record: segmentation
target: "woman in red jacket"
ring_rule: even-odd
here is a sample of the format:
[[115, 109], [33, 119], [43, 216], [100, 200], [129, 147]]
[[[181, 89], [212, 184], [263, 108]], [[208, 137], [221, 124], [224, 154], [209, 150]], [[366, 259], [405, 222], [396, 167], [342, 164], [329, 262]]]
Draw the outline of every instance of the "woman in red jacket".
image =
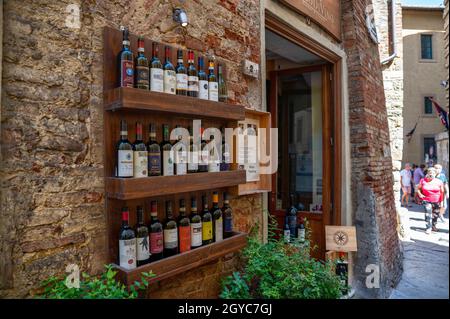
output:
[[417, 187], [417, 192], [422, 201], [425, 211], [426, 229], [426, 233], [430, 234], [432, 230], [437, 231], [436, 225], [438, 216], [439, 216], [440, 205], [443, 199], [444, 193], [444, 186], [441, 180], [436, 177], [436, 170], [433, 168], [428, 168], [426, 176], [421, 180]]

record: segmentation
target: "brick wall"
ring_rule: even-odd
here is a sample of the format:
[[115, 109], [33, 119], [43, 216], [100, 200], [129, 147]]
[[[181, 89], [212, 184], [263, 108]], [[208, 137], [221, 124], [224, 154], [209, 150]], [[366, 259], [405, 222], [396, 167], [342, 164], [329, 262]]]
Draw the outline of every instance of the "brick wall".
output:
[[[357, 229], [358, 245], [358, 251], [356, 255], [354, 284], [360, 295], [368, 297], [387, 297], [392, 286], [396, 284], [401, 273], [401, 256], [398, 238], [396, 230], [396, 213], [393, 192], [392, 162], [390, 152], [390, 140], [382, 73], [379, 54], [377, 45], [372, 42], [368, 36], [365, 19], [365, 11], [367, 6], [373, 3], [369, 0], [341, 1], [342, 5], [344, 46], [347, 53], [349, 80], [349, 119], [350, 129], [352, 180], [352, 202], [354, 209], [354, 223]], [[365, 284], [366, 275], [365, 270], [368, 264], [378, 265], [380, 270], [380, 289], [366, 289]]]
[[[190, 1], [141, 0], [131, 1], [36, 1], [5, 1], [4, 10], [2, 121], [2, 168], [0, 239], [0, 297], [23, 297], [28, 295], [40, 281], [53, 274], [63, 274], [66, 264], [77, 263], [83, 271], [95, 273], [108, 261], [104, 251], [106, 237], [103, 172], [102, 47], [102, 27], [128, 25], [130, 32], [185, 48], [191, 48], [214, 54], [226, 61], [229, 94], [231, 102], [259, 108], [261, 104], [261, 82], [243, 77], [240, 69], [244, 57], [260, 63], [260, 23], [259, 0]], [[164, 287], [156, 292], [155, 296], [167, 296], [176, 293], [181, 297], [217, 297], [219, 277], [233, 270], [236, 263], [235, 256], [226, 256], [222, 261], [201, 267], [183, 277], [183, 283], [175, 279], [166, 280]], [[261, 222], [261, 194], [234, 199], [235, 223], [239, 230], [246, 231], [256, 222]], [[66, 9], [68, 4], [79, 4], [81, 12], [81, 27], [77, 29], [67, 27], [65, 23], [67, 16]], [[172, 21], [172, 7], [181, 4], [186, 10], [191, 23], [185, 32]], [[203, 276], [208, 279], [202, 282], [201, 290], [192, 290], [192, 284]]]

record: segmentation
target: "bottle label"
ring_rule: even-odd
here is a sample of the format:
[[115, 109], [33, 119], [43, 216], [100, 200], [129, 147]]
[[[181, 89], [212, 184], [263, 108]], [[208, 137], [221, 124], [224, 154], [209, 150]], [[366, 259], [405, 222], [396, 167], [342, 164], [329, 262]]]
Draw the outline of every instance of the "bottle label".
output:
[[134, 87], [134, 61], [122, 60], [121, 65], [121, 87]]
[[197, 247], [202, 245], [202, 223], [191, 223], [191, 246], [193, 247]]
[[187, 174], [187, 152], [185, 151], [179, 151], [177, 154], [176, 174], [177, 175], [183, 175]]
[[136, 178], [147, 177], [148, 175], [148, 170], [147, 172], [148, 166], [148, 155], [147, 151], [134, 151], [134, 154], [133, 159], [134, 157], [133, 168], [134, 172], [133, 176]]
[[203, 164], [207, 165], [209, 160], [209, 152], [208, 150], [204, 150], [200, 152], [201, 156], [200, 163]]
[[162, 69], [158, 68], [151, 68], [150, 71], [150, 89], [151, 91], [160, 92], [164, 92], [164, 72]]
[[305, 240], [305, 229], [298, 229], [298, 238], [300, 242], [306, 241]]
[[161, 173], [161, 158], [160, 153], [148, 153], [148, 167], [149, 175], [160, 175]]
[[133, 177], [133, 151], [131, 150], [119, 150], [118, 153], [118, 177]]
[[137, 260], [139, 261], [143, 261], [149, 259], [150, 255], [149, 244], [149, 236], [145, 236], [147, 237], [137, 238]]
[[188, 78], [187, 74], [183, 74], [179, 73], [177, 74], [176, 75], [176, 89], [179, 90], [187, 90], [188, 88]]
[[172, 249], [177, 247], [178, 245], [178, 234], [177, 229], [165, 229], [164, 232], [164, 248], [168, 249]]
[[232, 218], [225, 218], [224, 221], [224, 231], [228, 233], [233, 231], [233, 223]]
[[163, 175], [166, 176], [170, 176], [174, 175], [174, 164], [173, 151], [171, 150], [169, 151], [163, 151]]
[[175, 94], [176, 94], [176, 81], [177, 83], [176, 75], [175, 71], [171, 70], [164, 70], [164, 93]]
[[208, 100], [209, 98], [209, 96], [208, 81], [204, 80], [200, 80], [199, 83], [199, 98], [201, 99]]
[[123, 240], [119, 240], [119, 260], [120, 266], [126, 269], [132, 269], [136, 268], [136, 239], [134, 238], [135, 239]]
[[216, 82], [209, 82], [209, 100], [216, 101], [218, 101], [218, 83]]
[[156, 233], [151, 233], [150, 236], [150, 250], [151, 254], [157, 254], [162, 252], [163, 250], [163, 232], [158, 232]]
[[190, 154], [190, 160], [188, 164], [188, 169], [192, 171], [198, 170], [198, 152], [196, 151], [191, 151]]
[[199, 85], [198, 76], [188, 76], [188, 90], [192, 92], [198, 92], [199, 90]]
[[215, 242], [218, 242], [223, 240], [223, 221], [222, 217], [216, 220], [215, 221]]
[[180, 253], [185, 252], [190, 250], [191, 246], [191, 231], [190, 226], [180, 226], [179, 229], [179, 233]]
[[220, 172], [220, 163], [209, 163], [208, 166], [208, 172]]
[[149, 70], [147, 66], [138, 65], [137, 67], [136, 65], [136, 83], [138, 87], [144, 87], [148, 89], [149, 81]]
[[230, 152], [223, 152], [223, 162], [228, 163], [226, 164], [230, 163]]
[[212, 221], [207, 221], [209, 222], [203, 222], [202, 229], [202, 240], [204, 241], [212, 239]]

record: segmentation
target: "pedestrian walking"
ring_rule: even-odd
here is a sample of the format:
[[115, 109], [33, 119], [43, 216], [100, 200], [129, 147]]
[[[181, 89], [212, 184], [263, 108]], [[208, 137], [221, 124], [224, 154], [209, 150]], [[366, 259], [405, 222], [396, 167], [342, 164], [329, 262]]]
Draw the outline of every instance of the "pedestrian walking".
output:
[[[423, 164], [422, 164], [414, 170], [413, 175], [413, 182], [415, 186], [415, 189], [417, 190], [417, 186], [420, 182], [421, 179], [425, 177], [424, 170], [426, 166]], [[420, 205], [421, 203], [421, 201], [419, 197], [418, 196], [417, 191], [416, 192], [415, 190], [414, 199], [415, 203]]]
[[432, 167], [427, 169], [427, 173], [425, 177], [419, 183], [417, 188], [418, 196], [422, 199], [422, 203], [424, 207], [425, 212], [426, 230], [426, 234], [430, 234], [432, 230], [433, 231], [437, 231], [436, 225], [440, 210], [440, 205], [444, 197], [444, 187], [442, 181], [436, 177], [436, 170]]
[[438, 164], [435, 164], [434, 167], [436, 171], [436, 177], [441, 180], [444, 185], [444, 197], [442, 202], [441, 205], [440, 211], [439, 218], [441, 222], [445, 222], [443, 218], [443, 217], [446, 212], [448, 206], [449, 190], [448, 184], [448, 180], [445, 174], [442, 169], [442, 165]]
[[[411, 207], [411, 205], [409, 205], [409, 199], [411, 192], [411, 182], [412, 176], [411, 171], [411, 167], [410, 163], [406, 163], [404, 169], [400, 172], [401, 182], [402, 192], [403, 192], [401, 200], [401, 205], [404, 207]], [[403, 203], [406, 201], [406, 204]]]

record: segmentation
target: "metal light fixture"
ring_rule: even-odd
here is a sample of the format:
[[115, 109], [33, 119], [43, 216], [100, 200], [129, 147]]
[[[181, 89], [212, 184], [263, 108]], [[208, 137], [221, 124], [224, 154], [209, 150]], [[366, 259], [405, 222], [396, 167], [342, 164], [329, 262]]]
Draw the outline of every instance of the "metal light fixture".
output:
[[175, 8], [173, 11], [173, 20], [178, 23], [183, 27], [187, 27], [188, 25], [189, 24], [187, 15], [184, 9], [180, 8]]

